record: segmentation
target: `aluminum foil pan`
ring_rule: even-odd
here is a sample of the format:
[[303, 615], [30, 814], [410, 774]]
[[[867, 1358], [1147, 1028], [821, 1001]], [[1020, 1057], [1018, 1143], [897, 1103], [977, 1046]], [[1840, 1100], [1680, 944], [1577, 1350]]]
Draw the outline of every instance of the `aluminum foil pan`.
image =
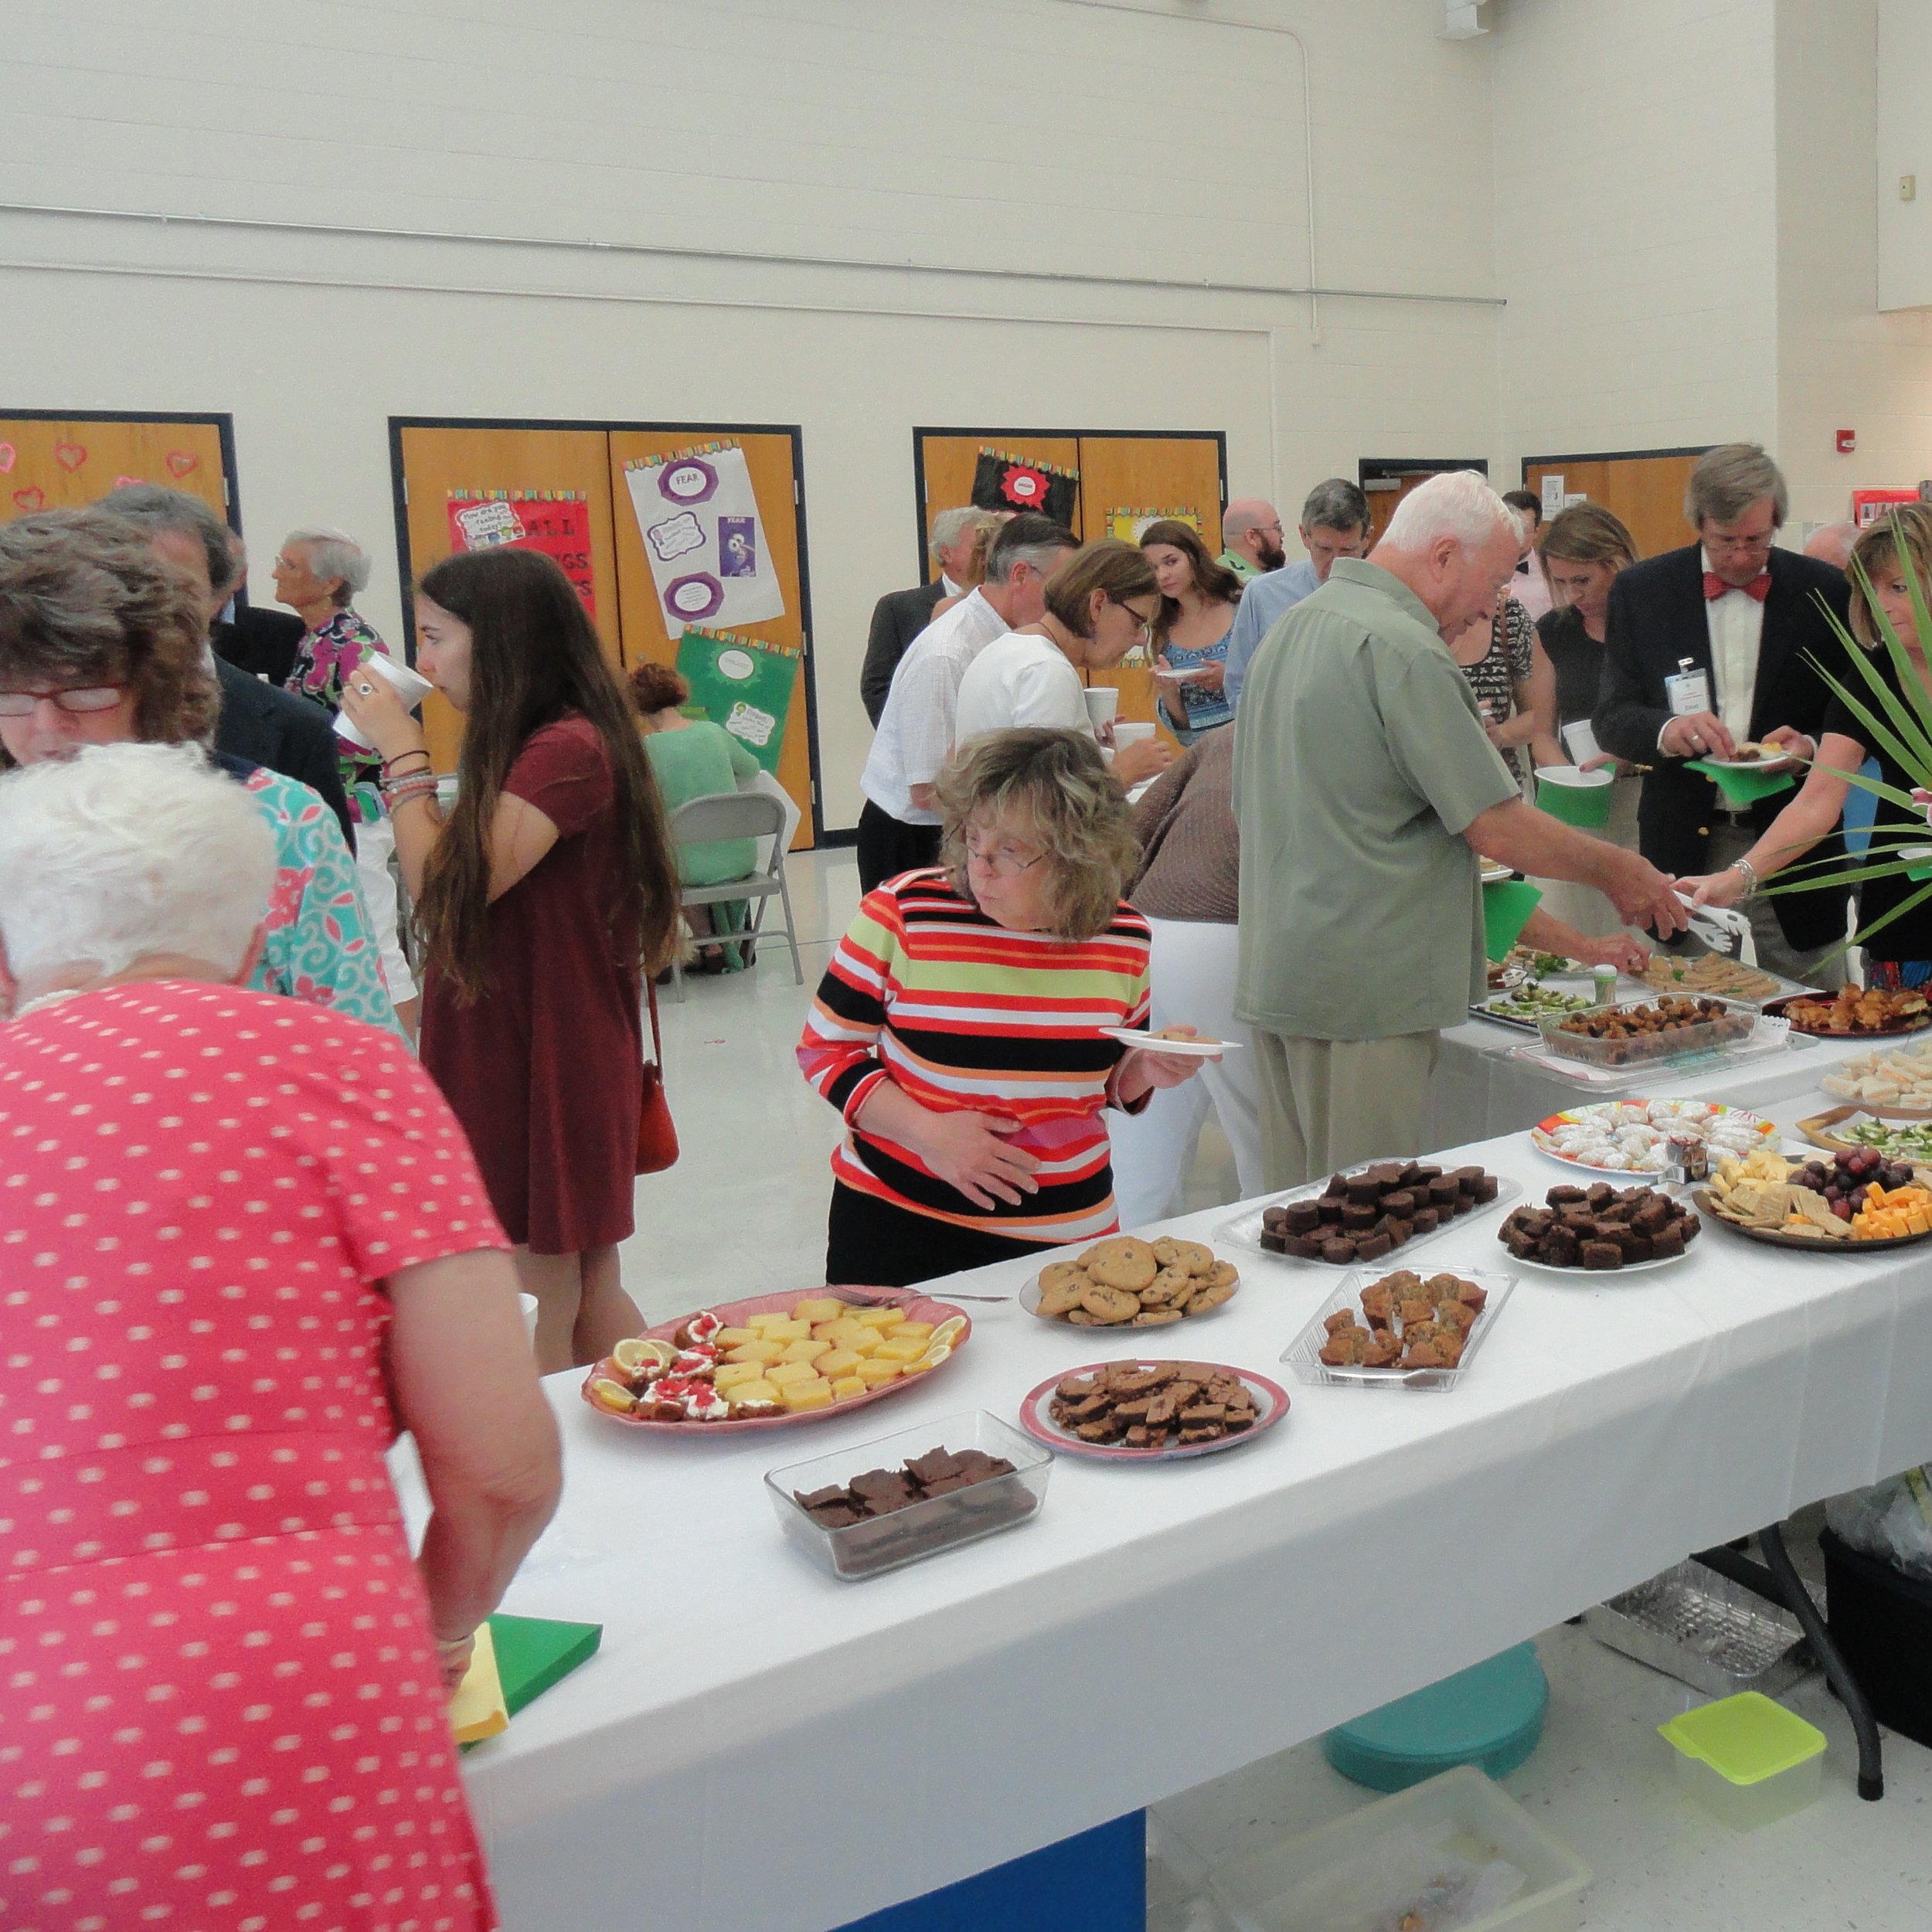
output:
[[1799, 1625], [1793, 1614], [1695, 1561], [1687, 1560], [1631, 1590], [1584, 1611], [1583, 1627], [1604, 1645], [1672, 1676], [1715, 1699], [1752, 1689], [1774, 1696], [1815, 1667]]

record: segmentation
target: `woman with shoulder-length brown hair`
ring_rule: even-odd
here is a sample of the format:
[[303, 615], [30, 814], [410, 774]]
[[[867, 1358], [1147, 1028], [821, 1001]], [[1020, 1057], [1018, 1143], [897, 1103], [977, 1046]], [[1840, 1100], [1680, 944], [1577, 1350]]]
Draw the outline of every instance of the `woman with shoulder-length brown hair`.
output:
[[979, 738], [940, 776], [942, 864], [897, 876], [869, 893], [834, 953], [797, 1050], [804, 1077], [843, 1115], [849, 1132], [835, 1155], [827, 1264], [828, 1281], [900, 1286], [1110, 1232], [1117, 1226], [1104, 1107], [1138, 1110], [1155, 1089], [1180, 1083], [1199, 1068], [1196, 1058], [1124, 1047], [1100, 1029], [1145, 1026], [1148, 1008], [1148, 925], [1121, 896], [1138, 857], [1124, 799], [1091, 738], [1069, 730], [1009, 730]]
[[1194, 528], [1180, 519], [1163, 518], [1149, 525], [1140, 535], [1140, 548], [1154, 567], [1163, 601], [1152, 632], [1157, 677], [1163, 682], [1160, 708], [1163, 718], [1183, 746], [1190, 745], [1201, 733], [1232, 723], [1234, 711], [1223, 689], [1226, 654], [1243, 586], [1238, 577], [1213, 557]]
[[425, 956], [422, 1056], [469, 1134], [527, 1290], [539, 1297], [538, 1362], [546, 1372], [596, 1359], [643, 1325], [621, 1284], [617, 1244], [631, 1232], [641, 1078], [641, 976], [668, 960], [680, 895], [661, 807], [629, 699], [566, 576], [540, 553], [504, 549], [456, 555], [427, 571], [417, 586], [418, 667], [467, 717], [455, 806], [445, 820], [420, 729], [386, 684], [358, 676], [345, 688], [342, 707], [378, 749], [403, 879], [415, 901]]

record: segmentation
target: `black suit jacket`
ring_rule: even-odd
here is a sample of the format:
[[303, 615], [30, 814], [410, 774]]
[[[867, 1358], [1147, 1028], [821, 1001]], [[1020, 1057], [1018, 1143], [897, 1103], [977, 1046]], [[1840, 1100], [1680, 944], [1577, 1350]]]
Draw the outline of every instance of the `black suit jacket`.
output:
[[872, 723], [878, 725], [896, 667], [909, 645], [930, 622], [935, 607], [946, 594], [943, 582], [937, 580], [930, 584], [886, 594], [875, 606], [861, 679], [861, 697]]
[[221, 689], [221, 706], [214, 744], [218, 752], [278, 771], [311, 787], [338, 817], [352, 852], [355, 850], [355, 830], [338, 763], [337, 740], [328, 715], [312, 702], [264, 682], [218, 657], [215, 664]]
[[218, 621], [211, 628], [211, 642], [218, 658], [254, 676], [265, 675], [274, 685], [286, 686], [305, 627], [298, 616], [247, 606], [237, 610], [233, 621]]
[[[1628, 567], [1616, 577], [1609, 598], [1602, 682], [1592, 727], [1601, 749], [1651, 768], [1645, 780], [1639, 815], [1641, 851], [1658, 869], [1678, 875], [1703, 873], [1711, 819], [1723, 802], [1713, 782], [1657, 750], [1658, 736], [1671, 714], [1663, 682], [1686, 658], [1708, 675], [1716, 697], [1699, 546], [1694, 544]], [[1818, 601], [1846, 617], [1849, 587], [1840, 570], [1791, 550], [1774, 548], [1768, 563], [1772, 585], [1767, 596], [1749, 735], [1754, 740], [1782, 726], [1819, 737], [1832, 695], [1815, 666], [1836, 665], [1843, 652]], [[1772, 902], [1785, 938], [1797, 950], [1811, 950], [1844, 937], [1846, 894], [1842, 889], [1781, 897]], [[1748, 815], [1760, 832], [1791, 798], [1789, 791], [1756, 802]], [[1836, 832], [1809, 855], [1815, 859], [1842, 854]]]

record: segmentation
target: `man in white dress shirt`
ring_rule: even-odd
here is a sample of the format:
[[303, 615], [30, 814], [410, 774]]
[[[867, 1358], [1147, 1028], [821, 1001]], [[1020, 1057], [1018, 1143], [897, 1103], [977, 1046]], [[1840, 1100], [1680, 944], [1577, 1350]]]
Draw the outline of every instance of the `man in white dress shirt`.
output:
[[1246, 587], [1230, 635], [1223, 687], [1230, 705], [1237, 706], [1248, 665], [1262, 638], [1287, 611], [1325, 582], [1334, 563], [1339, 558], [1364, 556], [1368, 546], [1369, 513], [1366, 496], [1355, 483], [1335, 477], [1316, 485], [1304, 502], [1298, 533], [1308, 555], [1301, 561], [1253, 578]]
[[858, 859], [862, 891], [869, 892], [887, 878], [937, 862], [940, 820], [933, 801], [933, 786], [951, 750], [959, 686], [972, 662], [988, 644], [1016, 627], [1037, 621], [1043, 611], [1046, 581], [1079, 544], [1071, 531], [1038, 512], [1026, 511], [1005, 524], [988, 556], [987, 579], [913, 638], [894, 672], [860, 784], [866, 799], [859, 826]]

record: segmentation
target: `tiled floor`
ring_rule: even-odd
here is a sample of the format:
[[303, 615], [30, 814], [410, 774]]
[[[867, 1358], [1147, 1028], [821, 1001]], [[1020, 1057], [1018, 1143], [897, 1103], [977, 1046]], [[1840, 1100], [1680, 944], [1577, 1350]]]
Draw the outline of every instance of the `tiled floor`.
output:
[[[1855, 1797], [1850, 1726], [1816, 1675], [1784, 1700], [1828, 1733], [1824, 1797], [1809, 1811], [1744, 1838], [1729, 1832], [1679, 1794], [1657, 1724], [1697, 1699], [1678, 1683], [1604, 1649], [1578, 1628], [1563, 1627], [1539, 1638], [1553, 1698], [1543, 1744], [1505, 1787], [1597, 1872], [1584, 1920], [1592, 1932], [1923, 1931], [1932, 1924], [1932, 1751], [1888, 1737], [1886, 1800], [1869, 1805]], [[850, 851], [800, 856], [790, 865], [806, 982], [795, 986], [782, 942], [766, 944], [752, 974], [689, 980], [682, 1005], [662, 994], [668, 1087], [683, 1151], [675, 1168], [638, 1182], [638, 1231], [625, 1248], [627, 1284], [655, 1319], [709, 1299], [816, 1284], [822, 1277], [828, 1155], [838, 1133], [835, 1117], [799, 1078], [792, 1052], [812, 989], [858, 897], [855, 861]], [[1170, 1800], [1156, 1815], [1187, 1852], [1211, 1862], [1258, 1850], [1372, 1799], [1329, 1770], [1315, 1744], [1306, 1744]], [[1150, 1913], [1149, 1932], [1221, 1932], [1200, 1901], [1163, 1886]], [[1223, 1144], [1205, 1142], [1189, 1192], [1196, 1206], [1232, 1198], [1232, 1169]], [[1802, 1567], [1816, 1547], [1800, 1535], [1792, 1546]]]

